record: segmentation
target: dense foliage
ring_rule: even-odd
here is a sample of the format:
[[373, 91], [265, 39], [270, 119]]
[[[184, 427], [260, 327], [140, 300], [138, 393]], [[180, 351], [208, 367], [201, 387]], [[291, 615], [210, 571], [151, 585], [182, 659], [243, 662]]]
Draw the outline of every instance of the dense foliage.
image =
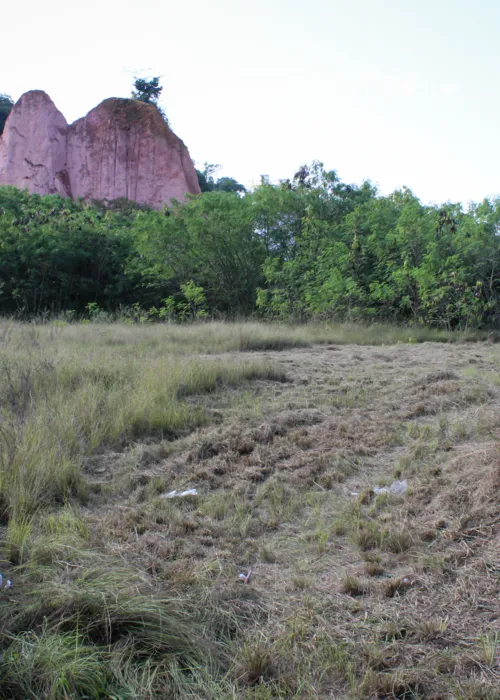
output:
[[334, 171], [326, 172], [319, 163], [300, 169], [293, 179], [277, 186], [264, 183], [250, 194], [214, 187], [184, 203], [175, 203], [160, 213], [120, 200], [109, 206], [31, 195], [9, 187], [0, 189], [0, 312], [28, 315], [44, 311], [73, 313], [111, 311], [128, 306], [142, 319], [255, 313], [273, 318], [325, 318], [381, 320], [424, 323], [449, 328], [500, 326], [500, 198], [464, 207], [459, 204], [426, 207], [407, 188], [382, 197], [368, 181], [359, 186], [344, 184]]
[[3, 132], [4, 126], [7, 119], [11, 111], [14, 104], [12, 98], [8, 95], [0, 93], [0, 136]]

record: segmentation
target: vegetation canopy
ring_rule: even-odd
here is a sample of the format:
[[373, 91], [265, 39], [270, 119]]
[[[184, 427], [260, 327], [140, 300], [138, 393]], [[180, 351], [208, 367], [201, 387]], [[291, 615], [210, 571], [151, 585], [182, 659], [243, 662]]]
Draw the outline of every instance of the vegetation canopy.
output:
[[[314, 163], [278, 185], [264, 183], [249, 193], [233, 178], [214, 179], [217, 166], [207, 164], [198, 172], [202, 193], [183, 203], [173, 201], [161, 213], [122, 199], [114, 202], [74, 202], [54, 196], [40, 197], [8, 187], [0, 188], [0, 312], [28, 316], [41, 313], [83, 314], [90, 307], [114, 314], [124, 307], [138, 309], [141, 319], [189, 318], [201, 314], [210, 316], [251, 314], [279, 320], [337, 320], [420, 324], [448, 329], [498, 327], [500, 322], [500, 199], [494, 198], [471, 204], [424, 205], [406, 188], [382, 197], [371, 183], [345, 184], [334, 171], [326, 171], [320, 163]], [[185, 290], [199, 289], [196, 305], [187, 300]]]

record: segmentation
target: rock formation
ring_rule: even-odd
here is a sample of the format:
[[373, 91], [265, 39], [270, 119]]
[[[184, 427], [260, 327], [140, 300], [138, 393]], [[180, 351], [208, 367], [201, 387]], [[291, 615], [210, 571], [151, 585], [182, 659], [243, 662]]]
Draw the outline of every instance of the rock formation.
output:
[[64, 196], [69, 195], [60, 181], [66, 166], [67, 134], [68, 125], [65, 119], [45, 92], [36, 90], [24, 94], [13, 108], [7, 120], [3, 134], [0, 138], [0, 184], [11, 184], [21, 188], [28, 188], [32, 193], [45, 194], [59, 193]]
[[169, 128], [154, 105], [130, 99], [112, 98], [105, 100], [85, 116], [69, 126], [48, 95], [42, 91], [31, 91], [24, 94], [12, 109], [0, 140], [0, 184], [10, 184], [40, 194], [57, 194], [75, 198], [110, 200], [123, 197], [158, 209], [172, 198], [184, 200], [186, 193], [200, 193], [197, 176], [186, 146]]

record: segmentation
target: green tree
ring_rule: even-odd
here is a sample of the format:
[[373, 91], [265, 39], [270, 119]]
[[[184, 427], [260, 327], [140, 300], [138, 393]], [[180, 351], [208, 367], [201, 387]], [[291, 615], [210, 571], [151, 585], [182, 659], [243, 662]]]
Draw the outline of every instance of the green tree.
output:
[[257, 288], [262, 280], [262, 267], [265, 257], [265, 251], [261, 239], [255, 230], [254, 221], [255, 212], [250, 197], [240, 197], [224, 192], [206, 192], [183, 204], [179, 203], [175, 206], [171, 216], [140, 214], [134, 223], [134, 232], [140, 257], [131, 261], [131, 266], [142, 273], [147, 284], [158, 289], [169, 289], [169, 297], [181, 290], [181, 285], [193, 280], [195, 285], [203, 288], [210, 309], [230, 313], [251, 311], [254, 307]]
[[164, 108], [159, 105], [159, 100], [163, 87], [159, 85], [160, 77], [155, 77], [149, 80], [141, 78], [135, 78], [131, 98], [154, 105], [157, 109], [165, 123], [169, 126], [170, 124]]
[[201, 192], [224, 191], [222, 192], [239, 193], [243, 194], [246, 193], [246, 189], [243, 185], [233, 178], [229, 177], [223, 177], [216, 180], [214, 177], [216, 171], [222, 166], [205, 162], [203, 170], [196, 170], [196, 171]]
[[4, 126], [7, 119], [11, 111], [14, 104], [13, 100], [9, 95], [0, 93], [0, 136], [3, 132]]
[[246, 188], [240, 183], [232, 177], [223, 177], [218, 179], [214, 189], [217, 191], [232, 193], [242, 193], [242, 194], [246, 192]]
[[151, 103], [157, 105], [159, 99], [163, 89], [160, 85], [160, 77], [155, 77], [149, 80], [142, 78], [135, 78], [133, 86], [132, 97], [133, 98], [143, 102]]
[[206, 162], [204, 164], [203, 170], [196, 170], [196, 171], [201, 192], [209, 192], [214, 191], [215, 187], [215, 182], [214, 175], [221, 166], [218, 164], [210, 164]]

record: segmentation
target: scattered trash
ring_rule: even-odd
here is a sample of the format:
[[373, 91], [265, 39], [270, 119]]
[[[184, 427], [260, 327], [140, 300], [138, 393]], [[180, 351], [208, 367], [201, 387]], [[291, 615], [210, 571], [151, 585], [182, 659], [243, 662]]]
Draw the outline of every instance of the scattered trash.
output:
[[[375, 495], [389, 494], [397, 496], [403, 496], [406, 492], [408, 487], [407, 484], [407, 480], [401, 480], [403, 481], [396, 480], [388, 487], [374, 487], [372, 490]], [[350, 492], [350, 496], [356, 497], [361, 494], [358, 492]]]
[[401, 481], [397, 480], [392, 483], [390, 487], [380, 487], [382, 488], [374, 487], [373, 492], [377, 495], [385, 494], [386, 493], [398, 496], [401, 496], [405, 494], [407, 490], [407, 481], [405, 480]]
[[8, 578], [5, 583], [4, 585], [4, 578], [2, 574], [0, 572], [0, 590], [7, 590], [13, 586], [12, 581]]
[[192, 488], [183, 491], [175, 490], [161, 496], [161, 498], [167, 499], [179, 497], [198, 496], [198, 492], [196, 488]]
[[239, 574], [239, 578], [243, 583], [247, 583], [248, 584], [250, 582], [252, 574], [252, 570], [250, 569], [249, 569], [247, 574], [243, 573], [241, 573]]

